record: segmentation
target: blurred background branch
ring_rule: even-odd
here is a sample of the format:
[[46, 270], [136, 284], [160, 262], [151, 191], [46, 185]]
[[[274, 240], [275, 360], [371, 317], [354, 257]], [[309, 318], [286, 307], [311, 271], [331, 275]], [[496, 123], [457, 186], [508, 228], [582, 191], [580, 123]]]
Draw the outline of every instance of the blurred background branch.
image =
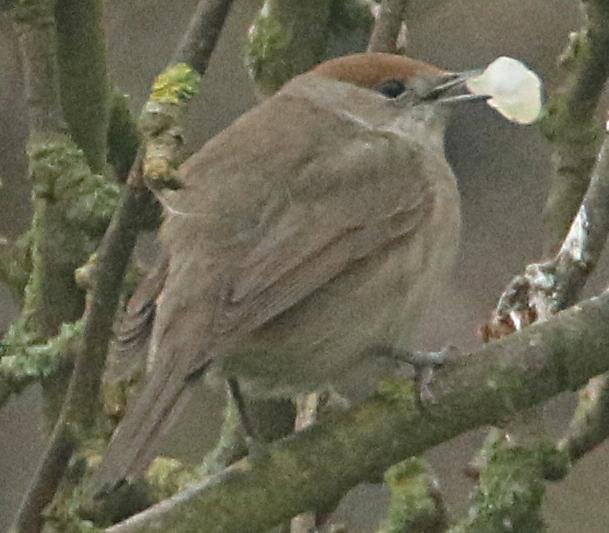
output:
[[408, 0], [381, 0], [380, 5], [376, 10], [376, 19], [368, 47], [368, 51], [375, 52], [398, 53], [406, 48], [407, 30], [406, 16]]
[[567, 72], [567, 76], [561, 87], [553, 93], [547, 105], [547, 112], [541, 124], [542, 129], [554, 148], [552, 158], [554, 172], [544, 212], [545, 236], [543, 253], [546, 257], [554, 254], [562, 242], [587, 190], [591, 171], [595, 161], [603, 128], [595, 113], [599, 99], [609, 74], [609, 4], [604, 0], [586, 0], [579, 2], [584, 18], [584, 26], [577, 32], [570, 33], [568, 46], [561, 58], [561, 64]]

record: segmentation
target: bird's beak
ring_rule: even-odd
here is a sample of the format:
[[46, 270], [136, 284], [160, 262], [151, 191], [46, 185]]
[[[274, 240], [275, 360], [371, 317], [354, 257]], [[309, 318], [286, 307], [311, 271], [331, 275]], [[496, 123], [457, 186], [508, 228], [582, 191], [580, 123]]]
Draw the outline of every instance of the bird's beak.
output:
[[427, 94], [423, 97], [422, 101], [435, 101], [442, 104], [456, 104], [466, 102], [474, 102], [485, 101], [489, 99], [490, 95], [473, 94], [469, 93], [447, 94], [454, 90], [464, 88], [467, 81], [482, 74], [483, 70], [477, 69], [458, 73], [451, 73], [447, 74], [440, 79], [438, 84], [431, 88]]

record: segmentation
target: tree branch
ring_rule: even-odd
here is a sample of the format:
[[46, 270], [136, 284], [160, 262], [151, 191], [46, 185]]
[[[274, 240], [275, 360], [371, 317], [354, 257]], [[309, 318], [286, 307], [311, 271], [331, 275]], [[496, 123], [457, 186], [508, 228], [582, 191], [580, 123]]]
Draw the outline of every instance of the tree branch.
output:
[[[609, 233], [609, 210], [606, 205], [609, 194], [609, 135], [606, 134], [593, 170], [589, 186], [577, 215], [557, 254], [550, 262], [528, 265], [524, 275], [515, 278], [501, 296], [490, 322], [482, 331], [487, 338], [498, 338], [520, 329], [535, 321], [544, 321], [576, 302], [589, 276], [597, 265]], [[604, 375], [596, 378], [579, 393], [580, 401], [567, 433], [556, 447], [559, 452], [565, 452], [568, 461], [573, 463], [609, 436], [609, 375]], [[551, 473], [555, 479], [565, 477], [571, 469], [565, 467], [559, 474]]]
[[580, 459], [599, 444], [609, 437], [609, 377], [605, 374], [594, 378], [579, 393], [579, 402], [567, 432], [556, 448], [560, 451], [565, 451], [570, 462], [574, 463]]
[[[74, 370], [61, 412], [43, 459], [22, 504], [13, 528], [14, 533], [36, 533], [40, 530], [42, 509], [50, 502], [76, 444], [76, 428], [89, 428], [94, 421], [100, 382], [111, 332], [111, 328], [125, 271], [142, 221], [146, 216], [146, 210], [151, 204], [150, 192], [131, 184], [124, 191], [98, 253], [91, 295], [85, 318], [85, 330], [82, 349], [77, 355]], [[203, 49], [195, 48], [183, 56], [189, 64], [207, 65], [204, 55], [211, 53], [213, 46]], [[182, 93], [178, 89], [179, 105], [185, 105], [192, 95], [190, 89]], [[139, 158], [132, 169], [134, 176], [143, 170]], [[196, 15], [207, 12], [200, 7], [209, 0], [201, 0]], [[197, 24], [191, 23], [190, 28], [198, 28]], [[131, 183], [142, 182], [135, 178]], [[232, 0], [225, 0], [229, 6]], [[223, 19], [216, 22], [223, 24]]]
[[[74, 272], [96, 248], [109, 220], [118, 196], [117, 185], [108, 183], [98, 175], [92, 174], [81, 152], [67, 135], [60, 104], [55, 17], [55, 2], [50, 0], [33, 0], [18, 3], [12, 12], [24, 64], [29, 129], [28, 154], [29, 172], [33, 185], [34, 214], [31, 229], [28, 233], [28, 257], [32, 262], [25, 289], [22, 316], [14, 329], [21, 332], [21, 336], [13, 335], [12, 339], [23, 345], [26, 338], [38, 350], [50, 338], [57, 334], [62, 323], [75, 321], [83, 314], [84, 292], [76, 286]], [[54, 423], [66, 388], [68, 376], [66, 373], [44, 383], [45, 405], [50, 423]], [[16, 353], [4, 339], [5, 353]], [[2, 386], [4, 398], [9, 388]]]
[[401, 381], [385, 383], [378, 398], [372, 399], [347, 413], [333, 417], [307, 430], [269, 446], [265, 460], [252, 462], [245, 460], [208, 482], [197, 484], [148, 510], [106, 530], [106, 533], [134, 533], [155, 528], [181, 532], [199, 530], [207, 533], [260, 532], [306, 509], [322, 509], [330, 502], [334, 502], [353, 486], [364, 481], [377, 478], [387, 467], [471, 429], [503, 420], [514, 413], [544, 401], [565, 390], [576, 390], [590, 378], [609, 369], [609, 292], [559, 314], [551, 320], [537, 324], [497, 342], [489, 344], [451, 368], [439, 373], [434, 384], [436, 403], [423, 410], [418, 407], [412, 385]]
[[412, 531], [419, 533], [437, 533], [446, 532], [448, 525], [448, 518], [445, 506], [440, 493], [437, 481], [428, 463], [417, 457], [412, 457], [392, 466], [386, 471], [384, 479], [390, 490], [390, 498], [387, 517], [378, 533], [394, 533]]
[[63, 321], [75, 319], [81, 310], [82, 297], [75, 293], [75, 288], [70, 278], [73, 271], [71, 263], [58, 265], [59, 258], [65, 255], [62, 250], [56, 249], [57, 239], [52, 233], [62, 227], [48, 198], [52, 194], [55, 175], [49, 172], [50, 163], [57, 157], [61, 157], [61, 152], [69, 141], [62, 135], [64, 126], [59, 99], [58, 69], [55, 51], [56, 47], [53, 13], [53, 2], [41, 2], [31, 6], [22, 6], [14, 10], [15, 26], [23, 59], [30, 135], [29, 149], [30, 173], [34, 186], [34, 210], [32, 254], [33, 270], [24, 305], [24, 311], [29, 329], [42, 339], [52, 336]]
[[206, 72], [209, 60], [217, 42], [232, 4], [232, 0], [208, 0], [200, 1], [195, 10], [183, 39], [174, 54], [170, 64], [187, 63], [202, 76]]
[[106, 60], [106, 46], [102, 20], [102, 0], [56, 0], [55, 16], [57, 25], [57, 42], [61, 102], [64, 116], [70, 128], [72, 138], [83, 151], [92, 171], [96, 173], [104, 173], [107, 155], [107, 134], [110, 110], [110, 88]]
[[586, 20], [584, 28], [577, 33], [571, 34], [569, 48], [561, 60], [570, 72], [562, 87], [551, 98], [547, 107], [547, 113], [541, 124], [542, 130], [554, 146], [553, 160], [554, 168], [551, 188], [544, 211], [545, 234], [544, 257], [554, 254], [561, 243], [577, 211], [588, 186], [590, 172], [595, 162], [600, 134], [600, 126], [594, 116], [597, 105], [609, 73], [609, 4], [604, 0], [581, 0], [580, 4]]
[[[609, 57], [606, 52], [609, 47], [609, 4], [604, 1], [591, 0], [580, 4], [587, 10], [587, 27], [572, 38], [570, 55], [563, 57], [563, 62], [570, 62], [571, 74], [563, 88], [552, 97], [541, 128], [554, 144], [554, 179], [544, 212], [546, 235], [543, 254], [556, 253], [550, 261], [528, 265], [523, 275], [515, 277], [501, 296], [490, 321], [482, 330], [484, 338], [499, 338], [536, 321], [544, 321], [576, 302], [589, 276], [596, 266], [609, 234], [609, 210], [606, 205], [609, 194], [609, 135], [605, 135], [600, 151], [596, 156], [600, 130], [594, 116], [599, 97], [609, 73]], [[565, 464], [546, 474], [552, 479], [562, 479], [570, 470], [569, 466], [609, 435], [605, 422], [609, 416], [608, 386], [609, 376], [596, 377], [580, 394], [580, 402], [567, 434], [553, 449]], [[537, 443], [540, 450], [547, 446]], [[579, 205], [577, 216], [572, 216]], [[571, 227], [564, 237], [569, 222]]]
[[13, 394], [17, 393], [33, 382], [41, 382], [58, 373], [72, 368], [74, 356], [82, 336], [82, 321], [74, 323], [66, 323], [62, 325], [58, 334], [43, 344], [37, 345], [28, 338], [27, 333], [14, 325], [10, 327], [0, 344], [0, 407]]
[[368, 52], [375, 52], [398, 53], [399, 50], [405, 47], [406, 35], [406, 11], [408, 0], [382, 0], [368, 47]]
[[40, 0], [39, 1], [25, 2], [14, 9], [13, 15], [21, 53], [23, 57], [26, 97], [28, 105], [28, 124], [30, 133], [63, 132], [65, 128], [60, 104], [58, 68], [56, 52], [56, 37], [53, 12], [54, 0]]
[[310, 0], [306, 3], [299, 0], [265, 0], [248, 32], [245, 57], [246, 64], [260, 94], [266, 96], [272, 94], [290, 79], [310, 69], [324, 58], [329, 32], [329, 25], [331, 13], [330, 0]]
[[536, 446], [531, 449], [517, 443], [503, 431], [493, 429], [487, 436], [477, 459], [484, 465], [478, 473], [478, 482], [470, 497], [471, 505], [465, 516], [450, 529], [448, 533], [461, 533], [513, 531], [526, 531], [530, 533], [539, 533], [545, 531], [541, 511], [545, 489], [544, 476], [546, 465], [556, 454], [553, 448]]
[[126, 181], [130, 169], [137, 155], [140, 142], [140, 137], [137, 128], [136, 122], [129, 108], [127, 95], [121, 93], [115, 90], [112, 97], [112, 102], [107, 134], [108, 158], [108, 162], [113, 166], [118, 180], [122, 182]]

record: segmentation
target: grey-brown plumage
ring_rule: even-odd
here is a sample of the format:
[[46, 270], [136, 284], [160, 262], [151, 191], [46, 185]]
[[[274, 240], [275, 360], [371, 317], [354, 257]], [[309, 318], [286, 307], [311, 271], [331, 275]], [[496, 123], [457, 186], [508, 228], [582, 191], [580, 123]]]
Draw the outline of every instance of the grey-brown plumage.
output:
[[[142, 473], [154, 456], [157, 439], [187, 395], [192, 376], [211, 373], [237, 378], [246, 395], [283, 396], [331, 385], [347, 393], [366, 387], [388, 371], [387, 364], [372, 356], [375, 346], [408, 347], [419, 317], [453, 263], [460, 229], [459, 201], [455, 181], [444, 156], [442, 135], [448, 107], [440, 104], [433, 90], [452, 76], [434, 67], [402, 57], [379, 54], [364, 54], [331, 61], [287, 84], [280, 92], [249, 112], [209, 142], [179, 169], [184, 188], [162, 193], [165, 217], [160, 233], [170, 259], [153, 326], [150, 359], [154, 365], [143, 392], [130, 408], [114, 435], [96, 478], [97, 487]], [[377, 90], [392, 79], [404, 84], [406, 92], [395, 99]]]

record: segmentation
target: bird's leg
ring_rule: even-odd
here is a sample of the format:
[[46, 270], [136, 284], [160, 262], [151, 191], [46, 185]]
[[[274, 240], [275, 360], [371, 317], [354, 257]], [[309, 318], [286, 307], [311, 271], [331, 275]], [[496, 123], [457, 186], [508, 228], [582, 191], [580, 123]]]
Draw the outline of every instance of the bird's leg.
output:
[[413, 367], [415, 374], [414, 378], [418, 397], [422, 404], [430, 403], [434, 403], [435, 400], [430, 387], [433, 377], [433, 371], [447, 362], [447, 360], [455, 358], [460, 352], [454, 345], [449, 345], [438, 351], [413, 351], [384, 347], [381, 351], [382, 355], [392, 358], [400, 362], [405, 362], [409, 364]]
[[249, 454], [252, 459], [257, 459], [265, 456], [266, 454], [264, 447], [263, 440], [255, 428], [253, 423], [247, 406], [238, 382], [236, 378], [228, 378], [227, 381], [230, 395], [236, 406], [239, 414], [241, 425], [245, 434], [245, 439]]
[[231, 397], [235, 404], [236, 405], [242, 427], [245, 433], [246, 439], [248, 441], [258, 440], [255, 430], [250, 417], [248, 411], [245, 401], [240, 389], [238, 382], [235, 378], [229, 378], [227, 381]]

